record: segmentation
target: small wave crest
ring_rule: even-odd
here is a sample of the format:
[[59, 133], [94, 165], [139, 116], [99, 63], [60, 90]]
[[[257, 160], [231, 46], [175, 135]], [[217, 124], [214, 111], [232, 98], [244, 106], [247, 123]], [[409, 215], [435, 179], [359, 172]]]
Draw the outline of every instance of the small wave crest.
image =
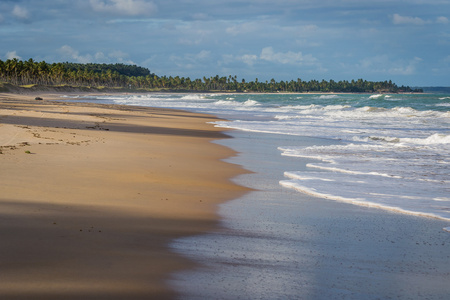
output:
[[[376, 185], [377, 181], [372, 183], [373, 192], [364, 192], [363, 186], [367, 186], [369, 183], [363, 180], [356, 180], [350, 177], [345, 177], [343, 181], [341, 180], [342, 176], [330, 178], [332, 179], [341, 178], [335, 182], [329, 178], [325, 178], [319, 173], [315, 173], [317, 176], [305, 174], [305, 177], [301, 173], [295, 174], [297, 172], [285, 172], [285, 176], [291, 179], [279, 181], [279, 184], [284, 187], [293, 189], [305, 194], [321, 198], [343, 202], [355, 205], [382, 209], [401, 213], [426, 217], [430, 217], [445, 220], [450, 220], [448, 213], [439, 209], [424, 209], [421, 204], [427, 200], [421, 195], [414, 195], [416, 194], [406, 195], [397, 193], [395, 188], [381, 193], [378, 191], [385, 191], [384, 187], [388, 179], [384, 180], [380, 184]], [[450, 231], [450, 226], [447, 230]]]
[[378, 107], [365, 106], [365, 107], [355, 109], [357, 110], [355, 111], [372, 112], [386, 112], [387, 110], [386, 108]]
[[207, 96], [206, 95], [202, 95], [195, 94], [191, 95], [186, 95], [181, 97], [180, 99], [183, 100], [203, 100], [207, 99]]
[[437, 198], [433, 198], [433, 200], [440, 202], [450, 202], [450, 198], [446, 197], [435, 197]]
[[253, 100], [250, 99], [243, 102], [239, 102], [234, 100], [234, 98], [228, 99], [227, 97], [227, 100], [219, 100], [215, 102], [215, 105], [222, 106], [232, 106], [236, 108], [240, 107], [238, 106], [250, 107], [254, 106], [258, 106], [262, 105], [257, 101]]
[[450, 135], [440, 134], [434, 134], [426, 138], [420, 139], [422, 138], [400, 138], [399, 141], [403, 143], [413, 144], [424, 145], [448, 144], [450, 144]]
[[338, 97], [338, 95], [322, 95], [317, 98], [321, 99], [333, 99]]
[[392, 178], [396, 178], [401, 179], [402, 177], [400, 176], [388, 174], [377, 172], [364, 172], [346, 169], [334, 167], [325, 166], [321, 165], [317, 165], [309, 163], [308, 165], [307, 163], [307, 167], [312, 168], [334, 172], [349, 174], [358, 175], [365, 175], [378, 176]]
[[245, 106], [258, 106], [260, 105], [257, 101], [249, 99], [249, 100], [246, 101], [242, 104]]
[[215, 102], [215, 105], [223, 106], [236, 105], [237, 103], [236, 101], [230, 100], [219, 100]]

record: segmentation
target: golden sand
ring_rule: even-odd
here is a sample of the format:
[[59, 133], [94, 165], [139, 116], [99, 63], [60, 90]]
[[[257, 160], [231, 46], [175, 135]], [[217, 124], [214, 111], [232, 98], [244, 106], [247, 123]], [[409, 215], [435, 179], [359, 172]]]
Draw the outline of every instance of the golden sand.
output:
[[235, 153], [210, 141], [227, 137], [207, 122], [215, 120], [212, 116], [165, 109], [55, 102], [34, 100], [33, 96], [0, 94], [0, 299], [159, 299], [172, 298], [177, 295], [167, 287], [166, 281], [171, 272], [192, 267], [193, 263], [171, 252], [167, 245], [175, 238], [201, 233], [217, 226], [216, 208], [218, 203], [237, 197], [247, 190], [230, 182], [230, 178], [244, 172], [240, 167], [220, 161]]

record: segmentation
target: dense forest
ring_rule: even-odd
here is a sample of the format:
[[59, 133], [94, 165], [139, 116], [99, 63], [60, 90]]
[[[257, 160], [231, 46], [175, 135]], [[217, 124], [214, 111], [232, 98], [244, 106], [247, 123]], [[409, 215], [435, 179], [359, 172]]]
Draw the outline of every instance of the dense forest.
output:
[[117, 64], [100, 64], [90, 63], [86, 64], [72, 63], [46, 63], [45, 61], [37, 62], [32, 59], [26, 61], [13, 59], [4, 61], [0, 60], [0, 81], [19, 86], [31, 85], [48, 86], [59, 86], [64, 85], [68, 86], [102, 88], [114, 88], [131, 89], [185, 91], [202, 92], [206, 91], [239, 92], [339, 92], [372, 93], [422, 92], [420, 89], [413, 90], [409, 87], [403, 86], [399, 87], [391, 81], [377, 82], [368, 81], [361, 79], [348, 81], [320, 80], [303, 81], [299, 78], [295, 80], [277, 82], [274, 78], [269, 81], [261, 82], [257, 78], [253, 81], [238, 80], [236, 76], [221, 77], [217, 75], [213, 77], [198, 79], [191, 79], [187, 77], [157, 76], [145, 68], [133, 65]]

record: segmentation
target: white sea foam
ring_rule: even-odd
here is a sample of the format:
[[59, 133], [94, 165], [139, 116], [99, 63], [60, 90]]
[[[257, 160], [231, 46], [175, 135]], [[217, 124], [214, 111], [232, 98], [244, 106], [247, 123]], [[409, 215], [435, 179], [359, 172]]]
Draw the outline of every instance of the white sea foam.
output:
[[[414, 210], [410, 210], [399, 207], [381, 203], [368, 201], [363, 198], [352, 198], [320, 192], [313, 188], [304, 186], [295, 182], [291, 181], [280, 181], [280, 184], [285, 187], [290, 188], [309, 195], [316, 197], [328, 199], [356, 205], [387, 210], [389, 211], [418, 216], [424, 217], [428, 217], [450, 221], [450, 217], [444, 215], [444, 216], [430, 212], [423, 212]], [[443, 230], [450, 232], [450, 227], [447, 227]], [[399, 197], [396, 194], [395, 197]]]
[[383, 94], [377, 94], [369, 96], [370, 99], [378, 99], [384, 96]]
[[338, 97], [338, 95], [323, 95], [319, 96], [319, 99], [333, 99]]
[[215, 102], [216, 105], [226, 105], [228, 106], [232, 104], [235, 105], [236, 105], [238, 104], [231, 99], [226, 99], [228, 100], [220, 100]]
[[433, 198], [433, 200], [441, 202], [450, 202], [450, 198], [446, 197], [436, 197], [438, 198]]
[[450, 144], [450, 135], [441, 134], [437, 134], [437, 133], [425, 138], [401, 138], [400, 137], [399, 142], [404, 143], [421, 145], [425, 145], [446, 144]]
[[258, 106], [260, 105], [257, 101], [249, 99], [249, 100], [246, 101], [242, 104], [245, 106]]
[[438, 103], [440, 104], [435, 104], [436, 107], [450, 107], [450, 103]]
[[[438, 167], [437, 160], [449, 160], [445, 157], [436, 157], [433, 150], [426, 148], [422, 149], [409, 146], [397, 145], [393, 148], [383, 144], [378, 145], [358, 144], [349, 144], [345, 145], [318, 146], [308, 147], [279, 147], [283, 155], [307, 158], [321, 161], [322, 162], [306, 164], [312, 171], [300, 172], [285, 172], [285, 176], [292, 180], [279, 182], [284, 186], [288, 186], [297, 190], [305, 190], [306, 185], [309, 194], [350, 203], [393, 210], [406, 212], [414, 214], [431, 216], [450, 220], [450, 210], [444, 206], [447, 198], [449, 184], [448, 169]], [[442, 202], [442, 206], [434, 204], [438, 200]], [[314, 169], [329, 171], [317, 173]], [[434, 166], [429, 169], [421, 166]], [[314, 179], [314, 175], [321, 180]]]
[[181, 97], [181, 100], [202, 100], [207, 99], [207, 96], [206, 95], [192, 94], [188, 94], [190, 95], [185, 95]]

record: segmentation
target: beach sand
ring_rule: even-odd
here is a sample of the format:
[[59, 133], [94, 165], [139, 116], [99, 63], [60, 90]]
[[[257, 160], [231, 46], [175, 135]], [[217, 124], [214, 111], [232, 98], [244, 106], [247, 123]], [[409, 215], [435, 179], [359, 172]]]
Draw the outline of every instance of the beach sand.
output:
[[0, 270], [0, 299], [168, 299], [176, 297], [176, 293], [167, 286], [166, 282], [172, 272], [192, 268], [194, 263], [169, 250], [168, 245], [173, 239], [205, 232], [218, 226], [217, 204], [244, 194], [248, 189], [233, 184], [229, 179], [246, 171], [238, 166], [220, 161], [235, 154], [230, 149], [210, 142], [227, 136], [207, 122], [215, 120], [211, 116], [174, 110], [47, 101], [60, 95], [43, 95], [44, 101], [37, 101], [30, 95], [0, 94]]

